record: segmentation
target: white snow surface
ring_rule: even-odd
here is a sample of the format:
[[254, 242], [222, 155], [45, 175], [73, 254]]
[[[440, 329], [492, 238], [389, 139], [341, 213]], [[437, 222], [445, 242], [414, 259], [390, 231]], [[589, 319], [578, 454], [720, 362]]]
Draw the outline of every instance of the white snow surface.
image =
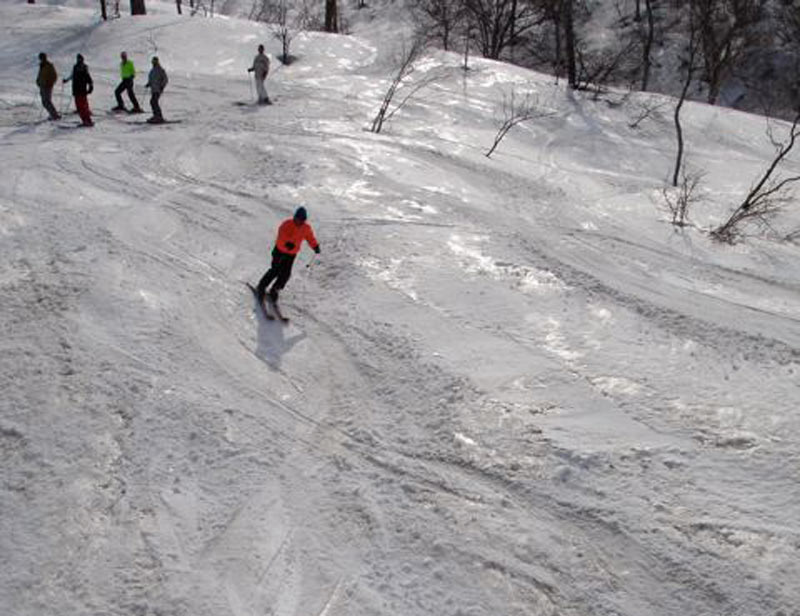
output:
[[[476, 58], [465, 75], [458, 55], [432, 53], [423, 68], [444, 74], [397, 113], [378, 136], [367, 130], [388, 84], [397, 38], [378, 10], [349, 36], [301, 33], [292, 44], [298, 61], [283, 68], [274, 59], [280, 48], [264, 26], [231, 18], [191, 18], [149, 1], [150, 16], [101, 22], [96, 7], [0, 4], [0, 383], [0, 613], [5, 616], [598, 615], [797, 615], [800, 602], [800, 247], [774, 238], [800, 226], [794, 201], [773, 225], [732, 247], [712, 242], [703, 231], [730, 212], [774, 154], [763, 118], [703, 105], [686, 105], [684, 119], [690, 164], [707, 171], [693, 226], [678, 233], [658, 204], [675, 160], [670, 100], [646, 95], [596, 101], [536, 73]], [[323, 247], [319, 258], [304, 247], [282, 301], [289, 325], [261, 320], [246, 286], [266, 270], [276, 226], [302, 203]], [[56, 124], [44, 121], [34, 87], [38, 51], [47, 51], [63, 76], [81, 51], [95, 76], [95, 128], [70, 130], [76, 115]], [[154, 128], [111, 114], [119, 51], [125, 48], [138, 65], [137, 93], [146, 106], [143, 71], [157, 52], [171, 79], [161, 103], [166, 116], [183, 122]], [[512, 87], [534, 94], [550, 115], [516, 127], [488, 159], [503, 100]], [[273, 58], [269, 108], [233, 105], [252, 98], [246, 69], [260, 40]], [[635, 129], [628, 125], [647, 101], [667, 105]], [[787, 125], [774, 123], [774, 136], [785, 136]], [[55, 103], [69, 105], [58, 85]], [[796, 156], [784, 170], [800, 172]]]

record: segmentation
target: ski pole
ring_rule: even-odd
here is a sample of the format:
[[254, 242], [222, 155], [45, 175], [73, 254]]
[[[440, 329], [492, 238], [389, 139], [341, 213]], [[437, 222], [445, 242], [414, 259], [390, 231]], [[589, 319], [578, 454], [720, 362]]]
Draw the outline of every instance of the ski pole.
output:
[[64, 108], [65, 104], [64, 99], [64, 95], [65, 85], [63, 81], [62, 80], [62, 85], [60, 93], [59, 102], [59, 115], [63, 115], [64, 113]]
[[[43, 105], [39, 105], [39, 109], [37, 119], [37, 121], [41, 121], [44, 110], [44, 106]], [[32, 102], [32, 106], [36, 105], [35, 104], [36, 98], [36, 92], [34, 92], [34, 97]]]
[[29, 107], [34, 110], [34, 114], [36, 113], [35, 111], [36, 107], [35, 105], [36, 103], [37, 91], [34, 91], [33, 97], [30, 103]]
[[65, 83], [63, 80], [62, 83], [60, 98], [60, 105], [59, 114], [63, 116], [65, 113], [69, 104], [68, 100], [64, 96], [65, 87]]

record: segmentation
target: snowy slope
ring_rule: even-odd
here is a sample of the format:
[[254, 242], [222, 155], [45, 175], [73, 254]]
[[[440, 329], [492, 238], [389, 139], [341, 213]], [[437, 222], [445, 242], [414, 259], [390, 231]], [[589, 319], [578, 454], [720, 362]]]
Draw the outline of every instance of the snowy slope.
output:
[[[265, 109], [232, 104], [251, 98], [245, 70], [260, 40], [274, 58], [279, 48], [263, 26], [225, 18], [181, 18], [149, 1], [150, 16], [100, 24], [95, 9], [5, 3], [0, 8], [0, 267], [2, 340], [0, 418], [0, 614], [32, 615], [516, 615], [795, 615], [800, 601], [800, 391], [800, 282], [797, 246], [757, 235], [734, 247], [716, 245], [696, 229], [675, 233], [657, 204], [675, 152], [668, 108], [636, 130], [628, 126], [643, 98], [612, 106], [570, 93], [544, 76], [477, 59], [465, 77], [456, 56], [433, 54], [424, 67], [446, 73], [376, 135], [366, 131], [385, 90], [397, 41], [379, 19], [350, 37], [304, 34], [294, 41], [298, 62], [275, 70], [267, 85], [277, 104]], [[772, 155], [763, 118], [697, 105], [685, 109], [689, 163], [706, 170], [706, 199], [693, 214], [699, 228], [721, 220]], [[260, 321], [244, 281], [255, 281], [265, 268], [276, 225], [304, 203], [324, 253], [302, 252], [283, 298], [289, 326]], [[96, 128], [75, 130], [46, 123], [33, 103], [36, 53], [48, 51], [62, 75], [80, 50], [95, 75]], [[112, 105], [118, 53], [124, 47], [142, 71], [157, 52], [171, 78], [161, 106], [179, 124], [151, 127], [104, 113]], [[535, 93], [551, 115], [514, 130], [488, 160], [502, 98], [513, 87]], [[777, 223], [786, 232], [800, 223], [791, 205]]]

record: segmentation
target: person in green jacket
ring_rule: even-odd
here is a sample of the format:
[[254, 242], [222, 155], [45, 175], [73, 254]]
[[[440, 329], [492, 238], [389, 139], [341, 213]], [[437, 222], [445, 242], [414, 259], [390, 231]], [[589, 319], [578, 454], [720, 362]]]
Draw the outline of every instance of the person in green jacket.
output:
[[121, 82], [115, 90], [115, 94], [117, 106], [112, 109], [115, 111], [126, 111], [122, 97], [122, 93], [127, 91], [128, 95], [133, 106], [132, 113], [142, 113], [143, 111], [140, 107], [135, 95], [133, 84], [135, 76], [135, 69], [133, 61], [128, 59], [127, 53], [124, 50], [120, 55], [121, 58], [120, 69]]

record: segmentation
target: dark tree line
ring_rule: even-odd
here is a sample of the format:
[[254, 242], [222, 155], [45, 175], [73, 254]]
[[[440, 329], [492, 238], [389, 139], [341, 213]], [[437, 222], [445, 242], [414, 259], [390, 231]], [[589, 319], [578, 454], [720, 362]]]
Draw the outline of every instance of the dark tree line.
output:
[[601, 48], [592, 42], [593, 27], [592, 3], [582, 0], [414, 0], [412, 6], [421, 26], [433, 42], [446, 50], [460, 50], [462, 45], [471, 45], [476, 52], [487, 58], [510, 61], [533, 68], [550, 70], [574, 88], [602, 87], [606, 83], [646, 90], [652, 89], [654, 71], [659, 70], [660, 83], [682, 84], [682, 74], [665, 75], [670, 66], [661, 59], [684, 47], [692, 21], [698, 47], [695, 83], [703, 89], [705, 101], [717, 104], [724, 84], [746, 63], [780, 41], [795, 53], [800, 75], [800, 0], [605, 0], [618, 14], [617, 23]]

